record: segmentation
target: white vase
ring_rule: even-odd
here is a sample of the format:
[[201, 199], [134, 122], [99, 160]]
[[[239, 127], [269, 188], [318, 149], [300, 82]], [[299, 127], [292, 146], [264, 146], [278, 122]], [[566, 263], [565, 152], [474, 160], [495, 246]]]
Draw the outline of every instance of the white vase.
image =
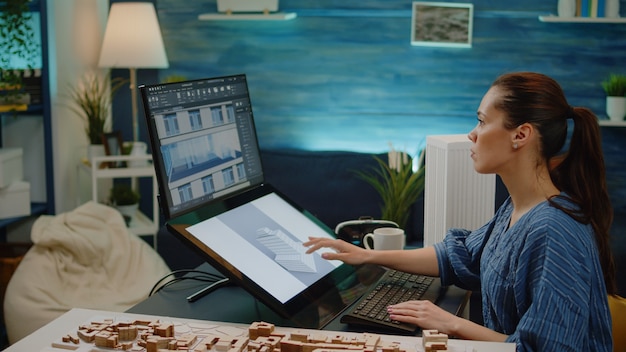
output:
[[626, 97], [618, 96], [606, 96], [606, 112], [610, 120], [615, 121], [623, 121], [626, 114]]
[[143, 157], [138, 160], [133, 160], [129, 161], [129, 167], [145, 167], [149, 165], [147, 159], [143, 158], [147, 153], [147, 147], [146, 143], [137, 141], [132, 143], [132, 148], [129, 156], [138, 157]]
[[104, 145], [100, 144], [101, 145], [93, 144], [89, 144], [87, 150], [87, 159], [88, 159], [90, 163], [94, 157], [106, 156]]
[[557, 11], [559, 17], [563, 17], [567, 18], [574, 17], [576, 13], [576, 0], [558, 0]]
[[605, 17], [610, 18], [615, 18], [620, 17], [620, 0], [606, 0], [605, 7]]

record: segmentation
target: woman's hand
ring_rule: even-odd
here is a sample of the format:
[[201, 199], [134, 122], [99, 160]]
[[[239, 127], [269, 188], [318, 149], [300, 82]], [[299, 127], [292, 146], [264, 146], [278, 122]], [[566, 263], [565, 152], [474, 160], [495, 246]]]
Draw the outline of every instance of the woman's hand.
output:
[[450, 313], [428, 300], [415, 300], [400, 303], [390, 306], [387, 309], [391, 319], [416, 325], [423, 329], [435, 329], [442, 333], [449, 334], [454, 334], [456, 329], [455, 325], [460, 318]]
[[430, 301], [424, 300], [418, 300], [399, 303], [388, 307], [387, 310], [391, 319], [416, 325], [424, 329], [433, 329], [446, 334], [454, 336], [460, 339], [502, 342], [506, 341], [508, 336], [485, 327], [453, 314], [441, 308]]
[[329, 248], [335, 251], [333, 252], [325, 252], [321, 254], [322, 258], [329, 260], [339, 260], [351, 265], [359, 265], [364, 263], [368, 255], [368, 251], [363, 248], [357, 246], [342, 240], [336, 239], [312, 237], [309, 237], [309, 241], [303, 243], [304, 246], [309, 247], [306, 253], [308, 254], [322, 248]]

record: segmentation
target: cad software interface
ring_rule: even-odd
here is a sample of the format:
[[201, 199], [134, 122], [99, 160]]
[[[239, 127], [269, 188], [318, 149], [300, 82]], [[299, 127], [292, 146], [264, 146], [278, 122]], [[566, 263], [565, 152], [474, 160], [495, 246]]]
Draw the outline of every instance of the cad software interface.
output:
[[298, 210], [274, 193], [270, 193], [253, 201], [186, 228], [189, 232], [283, 304], [306, 289], [341, 265], [341, 261], [331, 261], [323, 259], [320, 254], [331, 249], [321, 249], [311, 254], [305, 254], [306, 248], [302, 244], [309, 236], [322, 237], [330, 237], [329, 233], [324, 230]]
[[148, 105], [151, 127], [158, 137], [158, 147], [157, 156], [161, 162], [161, 175], [167, 182], [164, 197], [171, 214], [179, 213], [213, 199], [229, 195], [242, 189], [262, 182], [263, 178], [260, 157], [245, 74], [226, 77], [150, 86], [145, 88], [145, 101]]

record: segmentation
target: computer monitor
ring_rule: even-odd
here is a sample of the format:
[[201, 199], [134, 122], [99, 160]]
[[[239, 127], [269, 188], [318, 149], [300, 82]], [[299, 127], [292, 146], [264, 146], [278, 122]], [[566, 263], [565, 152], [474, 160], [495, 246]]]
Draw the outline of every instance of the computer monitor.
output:
[[[310, 236], [334, 238], [333, 231], [272, 186], [264, 183], [263, 171], [246, 76], [240, 74], [230, 76], [156, 85], [140, 86], [160, 193], [160, 199], [168, 228], [204, 256], [214, 266], [232, 281], [237, 283], [278, 313], [304, 327], [320, 328], [356, 299], [368, 285], [382, 275], [384, 270], [376, 266], [355, 267], [336, 261], [326, 261], [319, 255], [329, 248], [308, 255], [302, 243]], [[319, 319], [310, 320], [312, 310], [319, 312]]]
[[166, 218], [171, 218], [199, 207], [214, 200], [223, 199], [257, 186], [263, 183], [262, 167], [250, 99], [245, 75], [231, 76], [141, 87], [144, 106], [149, 116], [148, 123], [151, 139], [154, 164], [160, 181], [160, 200]]

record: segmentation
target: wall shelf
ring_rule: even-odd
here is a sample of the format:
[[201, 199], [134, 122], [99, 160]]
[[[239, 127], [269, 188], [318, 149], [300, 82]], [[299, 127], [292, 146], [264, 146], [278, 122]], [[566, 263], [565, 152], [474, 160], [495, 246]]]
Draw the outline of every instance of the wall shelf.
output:
[[565, 23], [626, 23], [626, 18], [618, 17], [619, 18], [596, 17], [597, 18], [587, 17], [561, 17], [553, 15], [548, 15], [544, 16], [539, 16], [539, 20], [542, 22]]
[[[0, 220], [0, 242], [7, 241], [7, 227], [11, 225], [32, 217], [43, 215], [55, 215], [54, 180], [53, 153], [51, 103], [49, 92], [49, 58], [48, 27], [48, 1], [42, 0], [32, 0], [28, 2], [29, 11], [32, 13], [33, 18], [37, 17], [39, 21], [39, 25], [35, 26], [34, 30], [39, 31], [40, 41], [41, 69], [42, 73], [41, 88], [41, 103], [32, 105], [4, 106], [0, 107], [0, 120], [5, 116], [32, 115], [42, 119], [43, 131], [42, 130], [44, 147], [43, 154], [44, 165], [42, 165], [42, 170], [41, 175], [32, 176], [34, 178], [43, 177], [45, 186], [45, 200], [34, 202], [31, 201], [31, 214], [24, 216]], [[0, 121], [0, 147], [3, 147], [2, 130], [2, 122]]]
[[297, 14], [292, 12], [287, 13], [285, 12], [277, 12], [275, 13], [235, 13], [231, 14], [223, 13], [210, 13], [200, 14], [198, 17], [199, 20], [272, 20], [276, 21], [285, 20], [291, 20], [297, 17]]
[[617, 121], [604, 119], [600, 119], [599, 118], [598, 123], [600, 126], [613, 127], [626, 127], [626, 121]]

